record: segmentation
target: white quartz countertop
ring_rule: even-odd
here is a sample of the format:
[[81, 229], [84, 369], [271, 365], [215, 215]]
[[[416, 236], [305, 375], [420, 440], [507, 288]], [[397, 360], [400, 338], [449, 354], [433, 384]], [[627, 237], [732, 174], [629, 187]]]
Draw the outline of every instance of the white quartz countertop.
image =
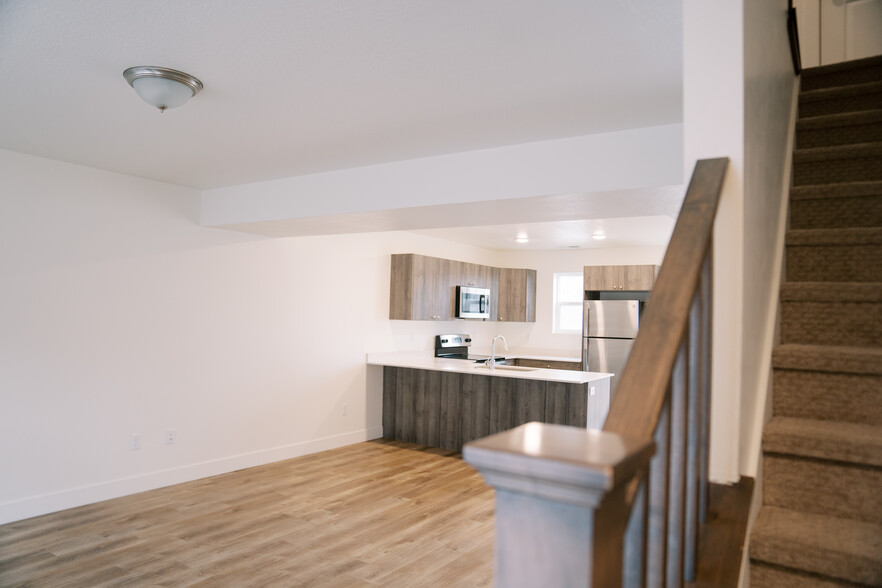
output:
[[[492, 369], [468, 360], [441, 358], [435, 358], [430, 351], [403, 351], [401, 352], [386, 352], [368, 353], [367, 358], [368, 365], [375, 365], [439, 371], [443, 371], [500, 377], [549, 381], [574, 384], [582, 384], [610, 378], [614, 374], [539, 368], [523, 368], [515, 366], [497, 366]], [[577, 360], [570, 358], [557, 358], [506, 353], [505, 358], [516, 358], [573, 361]]]

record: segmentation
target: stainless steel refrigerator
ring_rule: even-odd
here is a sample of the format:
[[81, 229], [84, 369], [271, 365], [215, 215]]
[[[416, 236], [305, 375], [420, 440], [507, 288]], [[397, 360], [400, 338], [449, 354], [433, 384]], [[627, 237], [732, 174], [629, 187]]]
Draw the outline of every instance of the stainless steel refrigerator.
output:
[[586, 371], [614, 373], [610, 385], [610, 394], [614, 393], [622, 370], [630, 353], [633, 343], [638, 331], [640, 317], [644, 301], [636, 300], [588, 300], [584, 302], [583, 321], [582, 369]]

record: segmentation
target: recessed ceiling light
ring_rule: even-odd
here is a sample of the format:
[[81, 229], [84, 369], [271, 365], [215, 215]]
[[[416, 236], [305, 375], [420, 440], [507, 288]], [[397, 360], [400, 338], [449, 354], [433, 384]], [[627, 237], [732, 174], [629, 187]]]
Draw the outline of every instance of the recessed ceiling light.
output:
[[592, 239], [597, 240], [604, 240], [607, 236], [603, 233], [596, 233], [592, 235]]
[[529, 240], [526, 234], [519, 234], [516, 239], [515, 239], [517, 243], [527, 243]]

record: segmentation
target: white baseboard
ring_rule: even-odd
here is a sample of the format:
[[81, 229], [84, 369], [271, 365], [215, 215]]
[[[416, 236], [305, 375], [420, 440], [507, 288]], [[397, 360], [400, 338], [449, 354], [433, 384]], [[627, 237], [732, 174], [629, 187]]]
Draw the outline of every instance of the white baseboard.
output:
[[347, 433], [197, 463], [98, 483], [25, 498], [0, 504], [0, 524], [12, 522], [114, 498], [261, 465], [336, 448], [382, 437], [382, 426]]

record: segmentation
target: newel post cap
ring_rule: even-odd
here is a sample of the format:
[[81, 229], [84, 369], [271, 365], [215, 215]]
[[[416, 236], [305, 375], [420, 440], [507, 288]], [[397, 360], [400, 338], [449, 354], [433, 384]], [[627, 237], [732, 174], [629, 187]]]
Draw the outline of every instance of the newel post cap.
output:
[[637, 441], [612, 433], [567, 426], [532, 422], [503, 432], [468, 443], [463, 449], [463, 458], [483, 475], [488, 484], [496, 488], [567, 503], [595, 508], [606, 494], [628, 482], [640, 471], [645, 468], [654, 452], [654, 443], [650, 441]]

